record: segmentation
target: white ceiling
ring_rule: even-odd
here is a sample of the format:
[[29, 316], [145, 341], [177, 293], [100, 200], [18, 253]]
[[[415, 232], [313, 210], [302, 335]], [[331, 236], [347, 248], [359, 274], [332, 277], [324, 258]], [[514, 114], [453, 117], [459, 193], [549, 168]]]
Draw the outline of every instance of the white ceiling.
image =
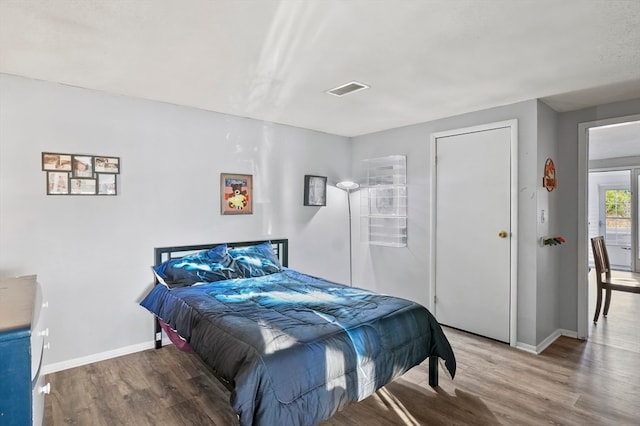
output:
[[630, 157], [635, 156], [640, 157], [640, 121], [633, 121], [629, 122], [592, 128], [589, 130], [589, 160], [600, 160], [613, 158]]
[[[354, 136], [531, 99], [540, 98], [559, 112], [623, 100], [640, 98], [640, 0], [587, 0], [336, 0], [280, 1], [201, 0], [197, 1], [152, 0], [0, 0], [0, 72], [141, 98], [172, 103], [347, 136]], [[372, 87], [339, 99], [323, 92], [354, 79]]]

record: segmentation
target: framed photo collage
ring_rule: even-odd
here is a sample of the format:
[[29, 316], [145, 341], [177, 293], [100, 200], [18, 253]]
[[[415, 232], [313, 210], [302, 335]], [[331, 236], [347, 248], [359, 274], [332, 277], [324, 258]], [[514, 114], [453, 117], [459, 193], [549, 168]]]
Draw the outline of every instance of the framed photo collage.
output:
[[75, 154], [52, 153], [42, 152], [42, 169], [47, 175], [47, 195], [117, 195], [117, 176], [120, 172], [121, 165], [119, 157], [115, 157]]

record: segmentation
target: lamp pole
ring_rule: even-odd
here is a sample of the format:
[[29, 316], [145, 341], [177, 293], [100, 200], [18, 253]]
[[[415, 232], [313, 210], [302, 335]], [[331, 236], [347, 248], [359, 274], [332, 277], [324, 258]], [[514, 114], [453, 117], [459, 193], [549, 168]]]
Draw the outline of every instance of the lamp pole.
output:
[[346, 190], [347, 194], [348, 202], [348, 208], [349, 240], [349, 284], [352, 288], [352, 268], [353, 270], [352, 261], [352, 220], [351, 209], [350, 196], [351, 190], [350, 188]]
[[337, 187], [347, 192], [348, 210], [349, 239], [349, 285], [352, 286], [352, 271], [353, 267], [352, 262], [352, 215], [351, 210], [350, 195], [353, 190], [359, 188], [359, 184], [351, 181], [344, 181], [336, 184]]

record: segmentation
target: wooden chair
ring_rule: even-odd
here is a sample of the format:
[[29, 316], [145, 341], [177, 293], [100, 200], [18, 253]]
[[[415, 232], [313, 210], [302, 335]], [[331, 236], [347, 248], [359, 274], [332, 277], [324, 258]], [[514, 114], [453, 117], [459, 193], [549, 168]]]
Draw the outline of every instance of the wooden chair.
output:
[[640, 293], [640, 281], [632, 278], [612, 278], [608, 254], [603, 235], [591, 239], [594, 261], [596, 270], [597, 286], [597, 297], [595, 313], [593, 320], [596, 324], [601, 310], [602, 296], [602, 290], [606, 290], [606, 296], [603, 315], [607, 316], [611, 300], [611, 294], [612, 290], [634, 293]]

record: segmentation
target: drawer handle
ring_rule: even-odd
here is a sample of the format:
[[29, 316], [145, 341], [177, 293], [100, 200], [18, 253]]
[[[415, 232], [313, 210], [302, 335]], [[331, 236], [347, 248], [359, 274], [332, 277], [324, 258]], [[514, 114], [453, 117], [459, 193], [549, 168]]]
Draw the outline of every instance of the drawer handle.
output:
[[40, 386], [39, 392], [46, 395], [50, 394], [51, 388], [51, 387], [50, 383], [47, 383], [47, 384], [41, 387]]
[[48, 342], [43, 345], [43, 349], [48, 349], [46, 350], [50, 349], [50, 343]]
[[50, 302], [46, 301], [42, 303], [42, 308], [47, 308], [49, 307], [49, 303]]
[[49, 336], [49, 330], [47, 327], [46, 329], [39, 332], [38, 331], [38, 336], [45, 336], [45, 337]]

